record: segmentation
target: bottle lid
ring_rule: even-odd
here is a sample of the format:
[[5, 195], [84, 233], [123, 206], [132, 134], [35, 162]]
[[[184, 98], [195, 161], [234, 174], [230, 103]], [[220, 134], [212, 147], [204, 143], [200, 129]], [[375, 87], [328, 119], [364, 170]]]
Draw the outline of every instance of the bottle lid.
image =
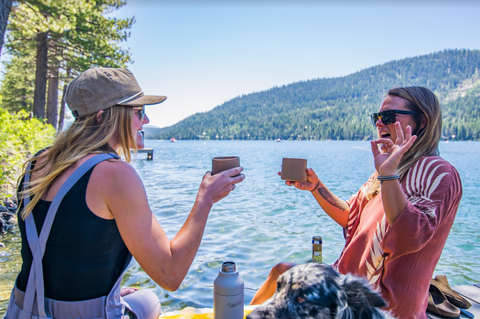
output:
[[312, 241], [313, 244], [322, 244], [322, 237], [320, 236], [313, 236]]
[[222, 265], [222, 272], [225, 273], [232, 273], [236, 272], [236, 266], [234, 262], [228, 261], [229, 262], [224, 262]]

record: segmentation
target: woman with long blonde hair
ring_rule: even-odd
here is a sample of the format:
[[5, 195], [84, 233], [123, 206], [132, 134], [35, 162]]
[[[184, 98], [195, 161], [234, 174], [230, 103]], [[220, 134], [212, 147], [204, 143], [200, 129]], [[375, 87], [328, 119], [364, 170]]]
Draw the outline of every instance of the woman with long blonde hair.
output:
[[[434, 93], [424, 87], [406, 87], [389, 90], [378, 113], [373, 113], [371, 119], [378, 132], [378, 139], [370, 142], [376, 171], [358, 193], [346, 201], [339, 198], [329, 191], [312, 169], [307, 168], [307, 182], [286, 182], [287, 185], [311, 192], [323, 210], [344, 229], [346, 244], [340, 256], [334, 265], [341, 274], [349, 273], [366, 278], [389, 304], [387, 309], [397, 318], [427, 318], [426, 310], [436, 311], [432, 300], [429, 296], [429, 288], [433, 273], [453, 224], [462, 194], [461, 181], [455, 168], [439, 156], [438, 146], [441, 135], [442, 120], [440, 105]], [[260, 304], [274, 294], [277, 277], [295, 264], [281, 263], [274, 266], [263, 286], [258, 290], [251, 303]]]
[[171, 241], [150, 209], [144, 187], [138, 175], [130, 164], [130, 150], [143, 149], [143, 125], [149, 122], [144, 106], [163, 102], [167, 97], [145, 95], [131, 72], [126, 69], [98, 68], [85, 71], [70, 83], [64, 97], [75, 118], [73, 124], [58, 136], [53, 145], [28, 161], [19, 184], [19, 227], [21, 232], [23, 264], [12, 292], [6, 318], [30, 317], [67, 318], [157, 318], [161, 311], [158, 297], [151, 291], [120, 287], [122, 276], [133, 255], [144, 271], [158, 284], [168, 290], [176, 290], [186, 275], [198, 249], [212, 205], [226, 196], [244, 179], [241, 166], [212, 176], [208, 171], [203, 178], [193, 207], [183, 226]]

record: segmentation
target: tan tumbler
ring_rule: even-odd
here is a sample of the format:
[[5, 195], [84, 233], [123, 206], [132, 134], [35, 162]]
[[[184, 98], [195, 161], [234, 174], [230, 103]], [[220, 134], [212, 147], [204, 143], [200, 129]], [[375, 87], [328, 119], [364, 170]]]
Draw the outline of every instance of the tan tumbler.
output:
[[214, 175], [218, 173], [232, 168], [239, 167], [240, 165], [240, 160], [238, 156], [226, 156], [224, 157], [214, 157], [212, 160], [212, 175]]
[[298, 158], [283, 158], [282, 163], [281, 179], [288, 181], [294, 181], [305, 182], [307, 179], [307, 175], [306, 171], [307, 167], [307, 160]]

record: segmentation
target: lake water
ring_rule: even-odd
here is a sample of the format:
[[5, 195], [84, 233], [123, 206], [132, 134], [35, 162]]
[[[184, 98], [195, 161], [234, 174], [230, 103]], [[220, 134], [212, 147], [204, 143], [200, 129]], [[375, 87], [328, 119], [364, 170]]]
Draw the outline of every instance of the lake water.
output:
[[[181, 309], [187, 306], [200, 307], [213, 307], [213, 282], [224, 260], [235, 261], [245, 284], [245, 303], [249, 303], [257, 289], [266, 278], [272, 266], [279, 262], [285, 261], [301, 263], [311, 258], [311, 238], [315, 235], [323, 236], [323, 261], [332, 264], [340, 254], [344, 244], [342, 229], [323, 212], [310, 193], [287, 187], [277, 174], [283, 157], [304, 157], [329, 189], [340, 198], [346, 199], [355, 194], [373, 172], [373, 163], [369, 142], [351, 141], [283, 141], [279, 143], [271, 141], [181, 141], [175, 142], [146, 140], [146, 147], [154, 149], [154, 161], [146, 161], [146, 154], [139, 154], [133, 164], [144, 182], [152, 210], [169, 237], [173, 238], [184, 222], [192, 206], [203, 175], [211, 166], [211, 157], [234, 155], [240, 156], [246, 179], [226, 198], [215, 204], [210, 214], [202, 243], [188, 274], [179, 289], [174, 292], [169, 292], [156, 285], [143, 271], [134, 260], [124, 278], [123, 286], [134, 286], [151, 289], [159, 296], [164, 312]], [[440, 146], [441, 155], [459, 170], [463, 187], [463, 196], [458, 213], [435, 273], [447, 275], [451, 285], [467, 284], [480, 281], [480, 222], [478, 217], [480, 186], [480, 142], [442, 142]], [[11, 288], [20, 266], [18, 233], [11, 232], [2, 236], [0, 240], [6, 247], [0, 249], [0, 316], [4, 313]]]

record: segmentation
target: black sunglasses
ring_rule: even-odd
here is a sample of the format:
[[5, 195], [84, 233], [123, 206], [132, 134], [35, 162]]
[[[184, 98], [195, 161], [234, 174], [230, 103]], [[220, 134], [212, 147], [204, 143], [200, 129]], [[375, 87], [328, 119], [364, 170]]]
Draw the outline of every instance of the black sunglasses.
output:
[[378, 119], [381, 119], [381, 122], [385, 125], [390, 125], [396, 122], [396, 114], [417, 114], [419, 113], [414, 111], [396, 110], [387, 110], [377, 113], [373, 113], [371, 116], [371, 120], [373, 125], [376, 126]]
[[137, 107], [133, 107], [134, 111], [139, 111], [137, 112], [136, 113], [139, 117], [140, 121], [143, 122], [145, 115], [145, 106], [141, 106]]

